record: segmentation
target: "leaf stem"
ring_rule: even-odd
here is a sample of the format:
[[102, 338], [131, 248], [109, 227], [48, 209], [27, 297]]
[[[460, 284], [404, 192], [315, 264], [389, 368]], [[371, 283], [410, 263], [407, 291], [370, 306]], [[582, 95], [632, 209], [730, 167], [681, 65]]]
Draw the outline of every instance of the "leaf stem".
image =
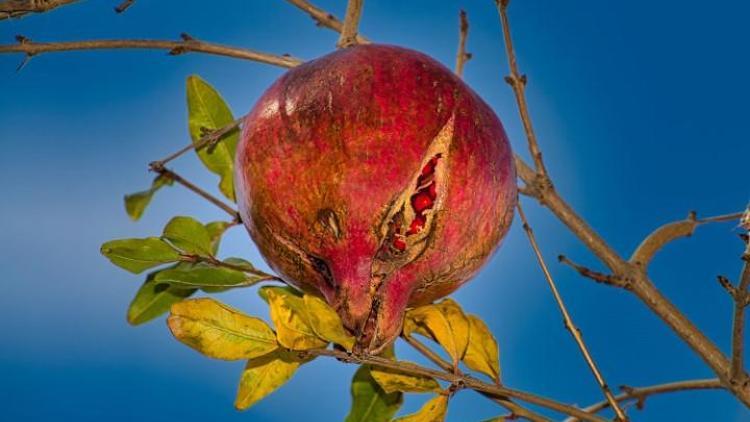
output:
[[266, 273], [257, 269], [249, 270], [245, 267], [222, 261], [213, 256], [205, 256], [194, 254], [180, 254], [180, 261], [194, 263], [203, 262], [218, 267], [222, 267], [259, 277], [253, 284], [265, 281], [277, 281], [284, 282], [280, 278], [274, 275]]

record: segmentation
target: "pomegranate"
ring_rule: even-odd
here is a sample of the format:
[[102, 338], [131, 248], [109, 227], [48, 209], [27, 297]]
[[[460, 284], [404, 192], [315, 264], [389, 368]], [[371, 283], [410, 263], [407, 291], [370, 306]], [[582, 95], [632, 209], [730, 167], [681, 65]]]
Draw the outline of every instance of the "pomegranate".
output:
[[358, 351], [379, 352], [400, 333], [405, 308], [428, 303], [449, 294], [473, 276], [496, 248], [510, 226], [517, 195], [512, 153], [501, 123], [487, 104], [447, 68], [422, 53], [394, 46], [362, 45], [343, 49], [297, 67], [284, 74], [263, 95], [246, 118], [236, 157], [236, 191], [242, 220], [268, 263], [286, 282], [302, 290], [322, 296], [339, 313], [346, 328], [356, 335]]

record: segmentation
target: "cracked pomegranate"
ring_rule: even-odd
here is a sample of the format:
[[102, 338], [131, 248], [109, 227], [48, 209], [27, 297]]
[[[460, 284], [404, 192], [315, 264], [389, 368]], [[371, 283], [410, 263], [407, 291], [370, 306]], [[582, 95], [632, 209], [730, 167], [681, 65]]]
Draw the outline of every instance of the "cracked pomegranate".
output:
[[246, 119], [236, 158], [236, 189], [242, 219], [269, 265], [289, 284], [324, 297], [338, 311], [346, 327], [358, 338], [358, 349], [371, 352], [382, 350], [399, 334], [406, 307], [428, 303], [449, 294], [473, 276], [498, 245], [511, 224], [516, 198], [516, 189], [512, 153], [500, 121], [485, 102], [445, 67], [421, 53], [393, 46], [363, 45], [341, 50], [289, 70], [265, 92]]

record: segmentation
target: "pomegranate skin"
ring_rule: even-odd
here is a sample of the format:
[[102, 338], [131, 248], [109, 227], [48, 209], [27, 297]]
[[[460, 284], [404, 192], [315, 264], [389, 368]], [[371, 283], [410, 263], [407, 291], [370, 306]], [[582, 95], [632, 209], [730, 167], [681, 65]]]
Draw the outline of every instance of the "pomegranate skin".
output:
[[497, 247], [510, 226], [517, 197], [512, 152], [500, 121], [484, 101], [442, 64], [416, 51], [388, 45], [363, 45], [342, 49], [289, 70], [264, 93], [245, 120], [235, 162], [235, 185], [241, 218], [268, 264], [290, 285], [325, 298], [338, 312], [345, 326], [357, 337], [359, 350], [379, 352], [399, 334], [406, 308], [429, 303], [454, 291], [475, 274]]

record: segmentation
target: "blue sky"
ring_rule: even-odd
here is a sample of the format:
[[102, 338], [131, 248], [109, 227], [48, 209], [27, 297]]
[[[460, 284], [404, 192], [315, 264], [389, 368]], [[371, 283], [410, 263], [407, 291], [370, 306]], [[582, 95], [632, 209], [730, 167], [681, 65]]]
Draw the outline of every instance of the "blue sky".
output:
[[[141, 222], [131, 223], [123, 211], [121, 195], [148, 187], [147, 163], [183, 146], [188, 140], [184, 86], [186, 76], [197, 73], [220, 90], [237, 115], [244, 114], [283, 69], [255, 63], [195, 54], [171, 57], [161, 52], [103, 51], [41, 55], [15, 74], [20, 55], [0, 55], [0, 193], [0, 267], [4, 268], [0, 301], [3, 335], [0, 344], [0, 403], [6, 420], [254, 420], [341, 420], [348, 411], [352, 367], [322, 358], [304, 367], [288, 385], [244, 414], [231, 408], [242, 364], [209, 360], [173, 340], [162, 320], [135, 329], [125, 324], [125, 310], [142, 279], [115, 268], [99, 255], [99, 245], [107, 239], [155, 235], [172, 215], [191, 215], [207, 222], [224, 216], [179, 186], [160, 192]], [[628, 2], [516, 0], [510, 10], [521, 69], [529, 75], [528, 98], [539, 139], [558, 189], [620, 253], [628, 254], [652, 228], [696, 210], [703, 216], [739, 211], [750, 198], [747, 168], [750, 146], [746, 124], [750, 89], [747, 51], [749, 4], [739, 1], [632, 1]], [[183, 31], [197, 38], [310, 59], [333, 50], [337, 35], [315, 27], [309, 17], [283, 1], [213, 2], [139, 1], [122, 16], [111, 12], [116, 1], [89, 1], [42, 15], [0, 22], [0, 42], [9, 44], [17, 33], [38, 41], [133, 37], [174, 39]], [[478, 277], [454, 295], [467, 311], [482, 316], [499, 339], [504, 382], [510, 386], [581, 405], [600, 400], [600, 393], [562, 322], [523, 233], [516, 224], [499, 252]], [[610, 385], [643, 385], [712, 375], [695, 354], [630, 295], [578, 277], [554, 259], [560, 253], [599, 269], [595, 259], [546, 211], [526, 199], [525, 206], [562, 293]], [[471, 24], [468, 49], [475, 55], [465, 69], [465, 80], [497, 111], [517, 152], [527, 154], [511, 91], [502, 80], [506, 70], [497, 15], [492, 1], [418, 1], [367, 1], [361, 30], [374, 40], [419, 49], [452, 67], [455, 55], [458, 8], [466, 8]], [[714, 280], [718, 273], [737, 279], [741, 249], [733, 223], [701, 227], [692, 238], [671, 243], [655, 260], [650, 271], [658, 287], [724, 350], [728, 350], [731, 317], [730, 300]], [[644, 411], [631, 410], [635, 420], [748, 420], [750, 413], [726, 392], [683, 393], [650, 399]], [[467, 390], [452, 399], [448, 421], [473, 421], [504, 413], [492, 403]], [[222, 256], [243, 256], [262, 266], [262, 260], [241, 227], [226, 236]], [[253, 314], [265, 316], [265, 307], [252, 289], [220, 294], [220, 299]], [[192, 155], [174, 163], [180, 173], [215, 192], [216, 181]], [[319, 1], [315, 3], [341, 16], [345, 1]], [[415, 411], [426, 397], [408, 397], [404, 411]], [[403, 358], [418, 358], [402, 347]]]

